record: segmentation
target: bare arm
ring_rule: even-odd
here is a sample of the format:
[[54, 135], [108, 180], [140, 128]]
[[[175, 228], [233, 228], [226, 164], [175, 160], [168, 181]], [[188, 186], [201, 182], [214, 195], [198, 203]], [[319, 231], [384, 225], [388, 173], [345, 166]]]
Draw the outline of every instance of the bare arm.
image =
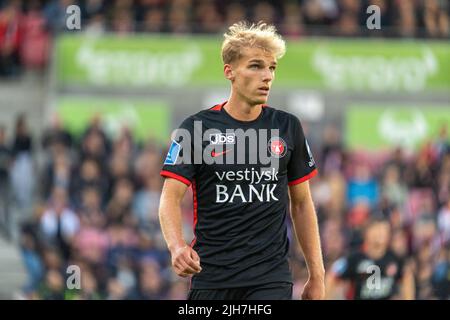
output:
[[407, 300], [414, 300], [415, 298], [415, 284], [414, 275], [410, 264], [408, 263], [407, 262], [404, 268], [404, 273], [401, 282], [401, 291], [402, 299]]
[[184, 277], [201, 271], [200, 263], [200, 259], [198, 255], [191, 247], [187, 245], [183, 237], [182, 230], [182, 223], [181, 202], [186, 192], [187, 186], [183, 183], [175, 179], [170, 178], [166, 178], [163, 188], [160, 201], [159, 214], [160, 222], [163, 235], [172, 257], [172, 266], [175, 272], [180, 276]]
[[302, 296], [305, 299], [323, 299], [325, 294], [324, 281], [325, 274], [322, 256], [317, 218], [312, 200], [308, 181], [289, 187], [291, 210], [291, 216], [296, 237], [303, 252], [308, 269], [309, 275], [309, 279]]

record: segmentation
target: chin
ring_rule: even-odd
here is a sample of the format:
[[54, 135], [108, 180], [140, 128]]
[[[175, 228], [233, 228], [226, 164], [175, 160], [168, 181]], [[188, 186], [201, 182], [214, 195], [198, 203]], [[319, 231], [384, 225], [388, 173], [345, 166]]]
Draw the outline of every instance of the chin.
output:
[[266, 104], [266, 103], [268, 99], [266, 98], [256, 98], [258, 99], [254, 99], [252, 102], [253, 106], [254, 105]]

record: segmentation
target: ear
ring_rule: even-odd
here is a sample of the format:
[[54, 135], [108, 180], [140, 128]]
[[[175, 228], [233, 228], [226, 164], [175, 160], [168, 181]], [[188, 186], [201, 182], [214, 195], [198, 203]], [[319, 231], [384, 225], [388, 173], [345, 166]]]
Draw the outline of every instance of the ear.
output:
[[224, 67], [224, 74], [227, 79], [231, 81], [233, 81], [235, 76], [234, 77], [234, 73], [231, 65], [229, 64], [225, 64]]

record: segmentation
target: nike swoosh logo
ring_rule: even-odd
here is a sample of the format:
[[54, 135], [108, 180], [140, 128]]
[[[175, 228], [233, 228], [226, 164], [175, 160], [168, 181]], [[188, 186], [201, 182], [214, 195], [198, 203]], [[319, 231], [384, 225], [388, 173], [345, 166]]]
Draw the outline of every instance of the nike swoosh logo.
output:
[[224, 150], [226, 151], [216, 153], [214, 150], [211, 152], [211, 156], [213, 157], [217, 157], [222, 155], [230, 151], [232, 149], [227, 149], [229, 150]]

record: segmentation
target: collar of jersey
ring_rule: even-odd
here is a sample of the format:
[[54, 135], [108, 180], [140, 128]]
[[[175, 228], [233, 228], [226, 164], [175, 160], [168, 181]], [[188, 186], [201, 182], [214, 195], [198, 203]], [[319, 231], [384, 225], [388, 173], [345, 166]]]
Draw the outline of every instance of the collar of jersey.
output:
[[233, 122], [243, 125], [250, 125], [257, 122], [262, 118], [266, 105], [263, 105], [263, 106], [260, 113], [256, 119], [248, 121], [240, 120], [236, 119], [229, 114], [225, 109], [224, 107], [228, 101], [225, 101], [221, 106], [220, 110], [227, 118]]

